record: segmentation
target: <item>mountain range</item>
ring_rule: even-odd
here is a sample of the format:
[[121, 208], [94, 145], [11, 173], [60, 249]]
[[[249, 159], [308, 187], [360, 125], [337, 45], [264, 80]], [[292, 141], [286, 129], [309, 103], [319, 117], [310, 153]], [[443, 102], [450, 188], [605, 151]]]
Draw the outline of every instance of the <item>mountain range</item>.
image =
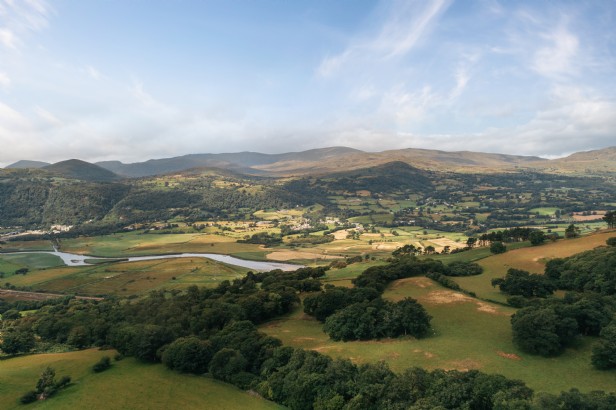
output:
[[183, 171], [194, 168], [214, 168], [232, 171], [240, 174], [270, 176], [315, 175], [355, 170], [377, 166], [396, 161], [402, 162], [420, 169], [459, 172], [474, 172], [481, 173], [514, 171], [526, 169], [554, 173], [602, 175], [616, 173], [616, 146], [592, 151], [574, 153], [567, 157], [551, 160], [534, 156], [524, 156], [464, 151], [453, 152], [412, 148], [377, 152], [368, 152], [346, 147], [330, 147], [290, 153], [268, 154], [253, 152], [224, 153], [216, 154], [193, 154], [126, 164], [119, 161], [104, 161], [93, 164], [83, 161], [74, 159], [51, 164], [45, 162], [21, 160], [5, 168], [39, 168], [58, 176], [95, 181], [109, 181], [121, 178], [136, 178]]

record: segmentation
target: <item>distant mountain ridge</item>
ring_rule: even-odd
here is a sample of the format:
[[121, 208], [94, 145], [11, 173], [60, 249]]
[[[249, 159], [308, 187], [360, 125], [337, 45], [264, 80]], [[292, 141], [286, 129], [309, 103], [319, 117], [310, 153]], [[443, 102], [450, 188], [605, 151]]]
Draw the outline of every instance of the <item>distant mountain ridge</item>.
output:
[[7, 166], [5, 167], [8, 168], [20, 169], [29, 168], [42, 168], [51, 164], [46, 162], [40, 161], [25, 160], [21, 160]]
[[458, 172], [504, 172], [527, 169], [537, 171], [557, 173], [607, 174], [616, 173], [616, 147], [575, 153], [565, 158], [550, 160], [535, 156], [525, 156], [465, 151], [451, 152], [447, 151], [411, 148], [376, 152], [368, 152], [346, 147], [330, 147], [304, 151], [275, 154], [267, 154], [255, 152], [222, 153], [218, 154], [193, 154], [126, 164], [119, 161], [105, 161], [92, 164], [83, 161], [69, 165], [66, 161], [51, 165], [38, 161], [19, 161], [6, 168], [39, 168], [64, 172], [69, 176], [74, 178], [107, 181], [121, 177], [136, 178], [184, 171], [195, 168], [208, 168], [225, 170], [247, 175], [284, 176], [319, 175], [374, 167], [393, 162], [402, 162], [419, 169]]
[[56, 175], [68, 178], [90, 181], [107, 182], [119, 179], [118, 175], [97, 165], [76, 159], [71, 159], [42, 167], [42, 169]]
[[144, 162], [127, 164], [116, 161], [97, 162], [96, 164], [117, 174], [129, 177], [141, 177], [180, 171], [192, 168], [206, 167], [227, 169], [243, 173], [251, 173], [260, 174], [264, 172], [255, 167], [291, 161], [308, 161], [315, 162], [334, 157], [338, 157], [352, 153], [362, 153], [363, 151], [345, 147], [332, 147], [330, 148], [315, 149], [299, 152], [293, 152], [278, 154], [266, 154], [254, 152], [225, 153], [217, 154], [190, 154], [178, 157], [159, 159], [152, 159]]

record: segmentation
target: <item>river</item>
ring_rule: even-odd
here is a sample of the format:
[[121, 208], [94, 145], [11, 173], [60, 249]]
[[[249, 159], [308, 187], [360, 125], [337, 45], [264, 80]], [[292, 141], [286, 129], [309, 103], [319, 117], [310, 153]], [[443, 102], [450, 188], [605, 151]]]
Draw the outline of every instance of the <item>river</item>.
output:
[[257, 271], [268, 271], [278, 269], [285, 271], [293, 271], [303, 267], [303, 265], [299, 265], [275, 262], [244, 260], [228, 255], [205, 253], [188, 253], [161, 255], [127, 257], [107, 258], [63, 252], [57, 250], [53, 251], [28, 251], [20, 252], [0, 253], [0, 257], [3, 255], [12, 255], [28, 253], [48, 254], [60, 257], [66, 266], [87, 266], [94, 265], [86, 262], [87, 259], [94, 259], [101, 260], [108, 259], [111, 261], [120, 259], [125, 262], [142, 261], [175, 258], [205, 258], [232, 265], [238, 266]]

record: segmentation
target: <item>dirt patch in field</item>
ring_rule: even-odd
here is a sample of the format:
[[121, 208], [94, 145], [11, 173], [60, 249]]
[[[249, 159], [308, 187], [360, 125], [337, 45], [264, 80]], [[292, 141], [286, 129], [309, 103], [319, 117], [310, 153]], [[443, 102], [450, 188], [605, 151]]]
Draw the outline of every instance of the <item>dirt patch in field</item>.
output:
[[477, 300], [458, 292], [443, 290], [430, 292], [425, 298], [427, 302], [435, 304], [443, 304], [466, 303], [473, 303], [477, 306], [477, 310], [481, 312], [496, 315], [502, 315], [507, 316], [507, 313], [499, 311], [497, 307], [488, 303]]
[[314, 341], [318, 339], [311, 337], [296, 337], [298, 338], [294, 338], [293, 341], [294, 343], [298, 343], [308, 341]]
[[501, 351], [497, 351], [496, 354], [504, 358], [506, 358], [512, 360], [522, 360], [521, 357], [515, 354], [511, 353], [506, 353]]
[[436, 356], [435, 354], [428, 351], [424, 351], [420, 349], [415, 349], [414, 348], [413, 353], [423, 353], [424, 357], [428, 359], [434, 358]]
[[497, 315], [501, 315], [508, 316], [508, 314], [504, 312], [499, 311], [496, 307], [487, 303], [481, 302], [476, 302], [478, 306], [477, 310], [486, 313]]
[[480, 362], [472, 359], [464, 359], [462, 360], [449, 362], [445, 367], [445, 370], [451, 370], [466, 371], [479, 369], [482, 367]]
[[283, 261], [309, 259], [318, 259], [322, 260], [337, 259], [341, 256], [329, 255], [325, 255], [316, 253], [296, 251], [276, 251], [268, 254], [266, 256], [267, 259], [277, 261]]
[[468, 302], [472, 302], [473, 299], [461, 293], [452, 291], [444, 290], [440, 290], [438, 291], [433, 291], [428, 294], [426, 298], [428, 302], [435, 304], [446, 304]]
[[423, 277], [416, 277], [414, 278], [410, 278], [398, 280], [393, 283], [392, 288], [393, 289], [399, 288], [407, 285], [408, 284], [422, 288], [426, 288], [434, 286], [434, 282], [427, 278]]
[[441, 251], [445, 246], [449, 246], [451, 250], [452, 249], [464, 248], [467, 245], [460, 242], [457, 242], [448, 238], [441, 238], [437, 239], [430, 239], [429, 241], [441, 248], [439, 250], [437, 247], [437, 251]]
[[[15, 300], [38, 301], [42, 301], [50, 299], [57, 298], [65, 297], [67, 295], [59, 294], [36, 292], [10, 290], [0, 289], [0, 298], [12, 301]], [[100, 297], [76, 296], [75, 299], [86, 300], [95, 300], [99, 301], [104, 299]]]
[[349, 230], [340, 230], [333, 233], [335, 240], [341, 240], [346, 239], [347, 236], [349, 232], [347, 231]]
[[572, 218], [576, 221], [586, 221], [601, 220], [604, 216], [606, 213], [606, 211], [596, 211], [596, 215], [583, 215], [583, 212], [574, 212]]
[[401, 247], [402, 245], [401, 243], [395, 242], [389, 242], [387, 243], [374, 243], [372, 244], [372, 248], [373, 250], [392, 251], [397, 249]]

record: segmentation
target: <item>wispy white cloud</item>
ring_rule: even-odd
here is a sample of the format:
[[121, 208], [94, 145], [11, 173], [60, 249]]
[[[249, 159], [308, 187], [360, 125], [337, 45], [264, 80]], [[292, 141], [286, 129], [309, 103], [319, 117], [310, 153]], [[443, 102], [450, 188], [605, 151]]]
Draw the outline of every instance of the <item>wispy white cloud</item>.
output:
[[4, 28], [0, 30], [0, 44], [9, 49], [13, 49], [13, 50], [17, 48], [17, 43], [18, 41], [14, 33], [10, 29]]
[[23, 43], [22, 36], [26, 35], [30, 32], [40, 31], [48, 26], [48, 19], [52, 12], [51, 6], [44, 0], [0, 0], [0, 40], [0, 44], [6, 48], [15, 50]]
[[11, 81], [9, 77], [6, 73], [0, 71], [0, 88], [4, 88], [5, 89], [9, 87], [11, 83]]
[[99, 80], [102, 78], [102, 74], [95, 68], [90, 65], [87, 65], [85, 68], [86, 73], [93, 79], [95, 80]]
[[386, 19], [382, 24], [378, 34], [371, 36], [363, 35], [352, 40], [345, 50], [335, 55], [324, 58], [317, 69], [319, 75], [325, 77], [332, 76], [348, 64], [351, 65], [360, 61], [386, 60], [395, 57], [404, 55], [411, 51], [450, 4], [450, 0], [416, 1], [397, 1], [393, 2]]
[[63, 124], [64, 123], [50, 112], [45, 109], [38, 106], [34, 107], [34, 112], [42, 119], [49, 124], [55, 126], [62, 126]]
[[566, 24], [562, 23], [550, 32], [540, 35], [548, 43], [536, 50], [532, 67], [538, 73], [547, 77], [560, 77], [574, 74], [575, 70], [575, 63], [579, 48], [579, 40], [577, 36], [567, 29]]

